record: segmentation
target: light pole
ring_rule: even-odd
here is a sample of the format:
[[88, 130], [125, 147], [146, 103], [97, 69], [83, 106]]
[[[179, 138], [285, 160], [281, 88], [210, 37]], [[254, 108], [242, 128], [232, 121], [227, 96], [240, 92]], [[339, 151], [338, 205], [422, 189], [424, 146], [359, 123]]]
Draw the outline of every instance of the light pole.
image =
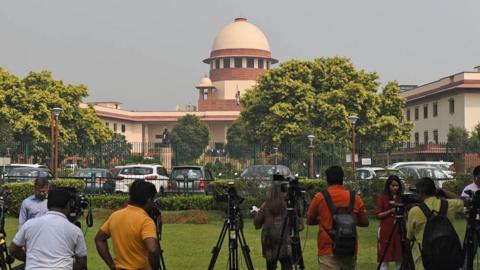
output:
[[277, 165], [278, 161], [278, 147], [273, 147], [275, 158], [275, 165]]
[[309, 171], [308, 175], [309, 179], [313, 179], [314, 177], [314, 148], [313, 141], [315, 137], [314, 135], [308, 135], [307, 137], [310, 143], [308, 147], [309, 151]]
[[[52, 113], [52, 128], [51, 133], [53, 140], [52, 138], [51, 147], [51, 167], [53, 167], [55, 178], [58, 178], [58, 144], [59, 140], [58, 127], [59, 123], [58, 118], [62, 109], [58, 107], [55, 107], [51, 109]], [[53, 158], [54, 152], [53, 148], [55, 148], [55, 158]], [[55, 130], [55, 135], [54, 132], [54, 128]]]
[[350, 115], [348, 118], [351, 124], [352, 130], [352, 155], [351, 159], [352, 165], [352, 171], [353, 179], [355, 180], [356, 176], [355, 178], [355, 126], [357, 119], [358, 121], [358, 116], [356, 115]]

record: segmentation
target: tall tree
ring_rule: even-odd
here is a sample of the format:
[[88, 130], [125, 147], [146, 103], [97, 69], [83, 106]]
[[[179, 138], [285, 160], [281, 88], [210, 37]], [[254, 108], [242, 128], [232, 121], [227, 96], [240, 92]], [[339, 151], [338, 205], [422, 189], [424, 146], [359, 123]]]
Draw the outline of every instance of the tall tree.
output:
[[196, 159], [200, 157], [208, 144], [209, 140], [209, 131], [207, 125], [201, 122], [197, 116], [188, 114], [181, 118], [180, 118], [170, 133], [171, 143], [175, 151], [175, 157], [179, 163], [194, 163]]
[[242, 99], [243, 110], [240, 116], [246, 127], [247, 138], [265, 144], [281, 144], [286, 142], [299, 141], [304, 142], [307, 134], [313, 134], [319, 142], [347, 144], [350, 142], [351, 127], [347, 117], [352, 114], [356, 114], [359, 118], [356, 124], [357, 140], [366, 142], [375, 140], [383, 142], [383, 148], [389, 148], [396, 144], [402, 143], [407, 141], [412, 128], [412, 123], [405, 120], [402, 110], [405, 100], [398, 95], [400, 91], [397, 82], [388, 83], [383, 92], [379, 94], [379, 86], [377, 73], [371, 73], [356, 69], [349, 59], [340, 57], [314, 59], [313, 61], [303, 61], [293, 60], [282, 63], [279, 68], [271, 69], [262, 76], [254, 87], [248, 90]]
[[20, 79], [0, 67], [0, 116], [12, 126], [13, 133], [16, 140], [27, 142], [31, 145], [31, 152], [36, 155], [46, 157], [48, 153], [52, 115], [51, 108], [56, 107], [63, 108], [59, 118], [59, 132], [60, 152], [64, 153], [72, 145], [79, 144], [83, 146], [92, 145], [110, 140], [112, 134], [110, 130], [102, 124], [92, 107], [80, 108], [81, 100], [89, 95], [87, 89], [84, 85], [65, 84], [61, 81], [53, 78], [49, 71], [31, 72], [24, 78]]
[[227, 153], [230, 157], [241, 160], [245, 160], [255, 154], [252, 151], [252, 147], [247, 141], [246, 137], [245, 126], [243, 122], [237, 119], [227, 130], [227, 143], [225, 147]]
[[7, 156], [12, 152], [14, 145], [14, 141], [13, 132], [11, 126], [6, 122], [4, 120], [0, 118], [0, 157]]

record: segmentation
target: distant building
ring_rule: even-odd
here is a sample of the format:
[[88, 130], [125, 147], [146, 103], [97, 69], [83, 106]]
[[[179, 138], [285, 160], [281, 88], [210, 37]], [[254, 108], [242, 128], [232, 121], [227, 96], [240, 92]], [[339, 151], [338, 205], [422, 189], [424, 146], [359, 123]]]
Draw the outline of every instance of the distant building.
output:
[[241, 108], [239, 100], [246, 90], [255, 85], [256, 79], [278, 61], [272, 58], [268, 41], [263, 32], [256, 26], [243, 18], [237, 18], [234, 22], [224, 27], [216, 36], [209, 57], [202, 61], [209, 65], [209, 76], [205, 75], [196, 87], [198, 96], [198, 106], [189, 105], [185, 106], [177, 106], [176, 111], [160, 112], [135, 111], [123, 110], [118, 102], [93, 102], [97, 114], [106, 125], [115, 132], [123, 134], [129, 142], [136, 142], [145, 145], [160, 145], [162, 141], [162, 134], [165, 128], [171, 130], [179, 118], [189, 114], [194, 114], [209, 127], [211, 142], [215, 149], [222, 150], [226, 141], [226, 132], [228, 127], [239, 117]]
[[447, 142], [447, 135], [450, 126], [466, 128], [470, 132], [480, 121], [480, 67], [476, 67], [474, 71], [462, 72], [445, 77], [433, 82], [406, 90], [401, 92], [400, 95], [407, 99], [405, 110], [406, 119], [414, 122], [414, 126], [410, 142], [417, 144], [423, 144], [443, 142]]

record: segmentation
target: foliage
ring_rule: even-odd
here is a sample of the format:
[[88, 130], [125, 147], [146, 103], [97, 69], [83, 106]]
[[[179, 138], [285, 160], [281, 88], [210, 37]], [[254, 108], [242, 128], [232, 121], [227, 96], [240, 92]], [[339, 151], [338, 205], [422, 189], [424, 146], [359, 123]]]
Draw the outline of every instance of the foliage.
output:
[[127, 164], [162, 164], [162, 160], [158, 157], [150, 157], [138, 155], [130, 155], [126, 161]]
[[469, 135], [468, 131], [464, 128], [462, 127], [458, 127], [450, 126], [449, 131], [447, 135], [447, 148], [448, 146], [450, 152], [464, 152], [467, 148], [468, 150], [469, 139]]
[[227, 153], [229, 157], [243, 161], [247, 159], [252, 156], [251, 149], [250, 145], [247, 142], [246, 128], [243, 122], [239, 118], [233, 122], [233, 124], [227, 129], [227, 143], [225, 147]]
[[[11, 153], [11, 151], [14, 145], [14, 138], [12, 129], [9, 123], [5, 122], [5, 120], [0, 116], [0, 156], [7, 156], [7, 154]], [[11, 148], [7, 150], [7, 148]]]
[[90, 199], [92, 206], [95, 210], [97, 208], [112, 209], [119, 209], [123, 207], [124, 205], [128, 200], [128, 195], [99, 195], [95, 196], [91, 196]]
[[76, 189], [76, 190], [80, 192], [84, 190], [85, 184], [83, 180], [75, 179], [71, 179], [63, 178], [61, 179], [56, 179], [51, 182], [50, 187], [50, 188], [61, 187], [72, 187]]
[[188, 196], [180, 196], [168, 196], [160, 198], [160, 205], [162, 210], [189, 210], [193, 209], [200, 210], [209, 210], [213, 209], [214, 202], [214, 198], [211, 196], [200, 195]]
[[175, 145], [175, 156], [177, 164], [194, 163], [197, 158], [204, 153], [205, 148], [208, 144], [209, 140], [209, 133], [207, 125], [201, 122], [197, 116], [187, 114], [187, 115], [179, 119], [175, 126], [174, 126], [170, 135], [172, 145]]
[[236, 170], [234, 166], [230, 163], [223, 163], [219, 162], [217, 163], [208, 163], [204, 166], [211, 171], [215, 179], [216, 178], [233, 178], [235, 177], [235, 173], [237, 173], [237, 175], [240, 175], [240, 171]]
[[271, 69], [262, 76], [254, 87], [246, 92], [241, 101], [244, 108], [241, 114], [241, 120], [245, 124], [246, 137], [251, 141], [258, 141], [265, 145], [276, 145], [291, 141], [304, 142], [307, 135], [312, 134], [316, 136], [316, 141], [323, 142], [346, 144], [350, 142], [351, 127], [348, 118], [352, 113], [359, 116], [356, 127], [358, 141], [364, 142], [383, 142], [382, 148], [389, 148], [407, 141], [412, 128], [412, 123], [405, 120], [402, 110], [405, 100], [399, 96], [399, 87], [397, 82], [389, 82], [381, 94], [377, 94], [379, 85], [376, 81], [379, 77], [374, 73], [369, 73], [362, 70], [357, 70], [347, 58], [339, 57], [316, 59], [312, 61], [303, 61], [293, 60], [282, 63], [279, 68]]
[[71, 145], [80, 144], [84, 146], [108, 141], [111, 137], [111, 132], [100, 120], [91, 106], [84, 108], [79, 107], [83, 98], [87, 97], [88, 93], [86, 86], [80, 85], [65, 84], [61, 81], [53, 78], [51, 73], [47, 71], [35, 72], [30, 72], [25, 78], [21, 79], [0, 68], [0, 119], [4, 119], [11, 125], [16, 141], [30, 142], [32, 146], [32, 152], [38, 157], [46, 158], [49, 154], [48, 149], [50, 142], [52, 115], [51, 108], [56, 107], [63, 108], [59, 118], [59, 135], [60, 155], [67, 154]]

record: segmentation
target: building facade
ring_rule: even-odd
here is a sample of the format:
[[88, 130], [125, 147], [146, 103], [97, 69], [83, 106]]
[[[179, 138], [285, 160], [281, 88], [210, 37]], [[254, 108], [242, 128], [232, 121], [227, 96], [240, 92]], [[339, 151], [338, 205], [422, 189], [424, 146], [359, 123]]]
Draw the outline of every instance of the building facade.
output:
[[214, 40], [209, 57], [203, 60], [209, 67], [209, 75], [205, 75], [195, 88], [198, 96], [198, 106], [177, 106], [176, 111], [164, 112], [143, 112], [123, 110], [118, 102], [93, 102], [97, 114], [105, 124], [114, 132], [123, 134], [129, 142], [153, 145], [162, 144], [164, 129], [171, 130], [179, 118], [189, 114], [195, 115], [209, 127], [211, 144], [217, 149], [223, 149], [226, 139], [226, 131], [233, 121], [239, 117], [241, 108], [240, 99], [247, 89], [255, 85], [256, 79], [278, 61], [271, 57], [270, 47], [267, 38], [259, 28], [244, 18], [236, 18], [234, 22], [226, 26], [219, 32]]
[[407, 87], [400, 94], [406, 99], [405, 114], [407, 120], [413, 120], [414, 126], [410, 142], [416, 144], [423, 144], [447, 142], [447, 137], [450, 126], [466, 128], [470, 132], [480, 121], [480, 67], [476, 67], [475, 71], [458, 73], [418, 87]]

